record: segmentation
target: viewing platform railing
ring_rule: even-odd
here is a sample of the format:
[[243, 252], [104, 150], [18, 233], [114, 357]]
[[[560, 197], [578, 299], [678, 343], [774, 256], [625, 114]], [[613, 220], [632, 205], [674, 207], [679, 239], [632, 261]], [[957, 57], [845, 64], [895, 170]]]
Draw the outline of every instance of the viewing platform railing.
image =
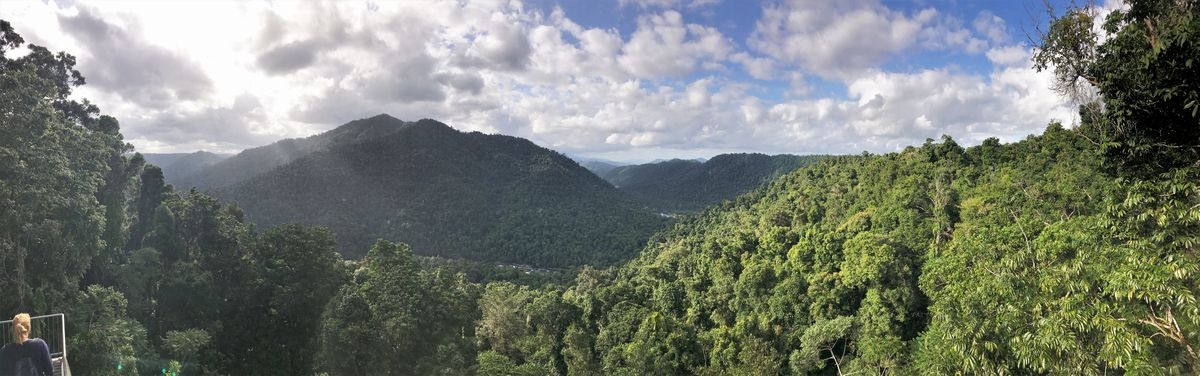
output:
[[[72, 376], [67, 360], [67, 352], [65, 322], [65, 314], [54, 314], [31, 317], [31, 325], [30, 338], [41, 338], [46, 342], [50, 350], [55, 376]], [[12, 320], [0, 321], [0, 344], [5, 344], [12, 341]]]

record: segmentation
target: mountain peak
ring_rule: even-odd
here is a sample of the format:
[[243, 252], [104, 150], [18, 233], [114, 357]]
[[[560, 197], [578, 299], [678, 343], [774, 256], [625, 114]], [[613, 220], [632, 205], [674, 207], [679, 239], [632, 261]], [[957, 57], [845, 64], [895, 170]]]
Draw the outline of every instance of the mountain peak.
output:
[[354, 120], [336, 128], [342, 128], [358, 126], [385, 126], [402, 125], [409, 124], [386, 113], [381, 113], [381, 114], [366, 118]]
[[454, 128], [444, 123], [437, 120], [427, 118], [423, 118], [415, 122], [415, 124], [422, 125], [436, 126], [441, 127], [453, 129]]
[[400, 121], [400, 120], [386, 113], [382, 113], [362, 120], [377, 121]]

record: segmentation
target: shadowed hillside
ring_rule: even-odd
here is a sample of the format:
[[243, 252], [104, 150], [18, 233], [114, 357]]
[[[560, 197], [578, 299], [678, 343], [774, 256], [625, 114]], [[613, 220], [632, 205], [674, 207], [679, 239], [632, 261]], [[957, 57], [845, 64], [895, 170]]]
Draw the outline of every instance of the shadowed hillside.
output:
[[687, 212], [696, 211], [746, 193], [779, 176], [823, 158], [822, 156], [806, 156], [784, 155], [769, 156], [762, 154], [722, 154], [704, 162], [693, 160], [674, 160], [638, 165], [615, 167], [602, 176], [619, 189], [628, 193], [655, 209], [666, 212]]
[[[420, 254], [554, 266], [612, 263], [630, 257], [663, 220], [640, 208], [617, 191], [567, 157], [519, 138], [477, 133], [462, 133], [431, 119], [408, 124], [382, 116], [345, 125], [327, 133], [304, 140], [309, 146], [323, 143], [331, 145], [237, 184], [214, 190], [215, 195], [239, 203], [249, 220], [263, 227], [290, 222], [327, 226], [337, 234], [345, 255], [356, 258], [378, 238], [407, 242]], [[368, 137], [344, 137], [348, 135], [372, 135]]]

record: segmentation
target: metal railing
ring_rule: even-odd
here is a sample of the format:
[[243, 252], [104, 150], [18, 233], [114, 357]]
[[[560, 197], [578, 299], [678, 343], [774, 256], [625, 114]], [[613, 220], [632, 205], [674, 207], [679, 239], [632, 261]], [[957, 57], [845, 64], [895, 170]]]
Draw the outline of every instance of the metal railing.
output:
[[[52, 362], [55, 369], [53, 373], [57, 376], [71, 376], [67, 360], [67, 348], [65, 324], [65, 314], [59, 313], [31, 317], [31, 325], [30, 338], [42, 338], [47, 344], [51, 353]], [[0, 321], [0, 343], [7, 343], [12, 341], [12, 320]]]

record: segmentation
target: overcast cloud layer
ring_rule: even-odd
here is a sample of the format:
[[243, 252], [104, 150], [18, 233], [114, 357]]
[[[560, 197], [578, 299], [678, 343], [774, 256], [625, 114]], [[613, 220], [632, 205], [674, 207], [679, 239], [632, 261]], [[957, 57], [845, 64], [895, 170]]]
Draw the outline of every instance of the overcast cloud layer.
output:
[[1010, 142], [1041, 131], [1051, 120], [1074, 121], [1073, 110], [1049, 89], [1049, 75], [1033, 72], [1018, 20], [1004, 19], [989, 9], [971, 11], [914, 5], [899, 10], [874, 1], [801, 1], [755, 5], [755, 19], [726, 19], [716, 12], [719, 0], [620, 0], [611, 7], [637, 13], [625, 26], [587, 26], [569, 9], [501, 1], [402, 1], [123, 3], [77, 1], [67, 7], [37, 1], [0, 3], [0, 15], [30, 42], [75, 54], [89, 84], [78, 92], [118, 118], [129, 141], [142, 152], [236, 151], [287, 137], [307, 136], [358, 118], [385, 113], [407, 120], [434, 118], [459, 129], [514, 135], [569, 154], [631, 161], [665, 157], [707, 157], [720, 152], [829, 153], [889, 152], [946, 134], [969, 146], [991, 136]]

